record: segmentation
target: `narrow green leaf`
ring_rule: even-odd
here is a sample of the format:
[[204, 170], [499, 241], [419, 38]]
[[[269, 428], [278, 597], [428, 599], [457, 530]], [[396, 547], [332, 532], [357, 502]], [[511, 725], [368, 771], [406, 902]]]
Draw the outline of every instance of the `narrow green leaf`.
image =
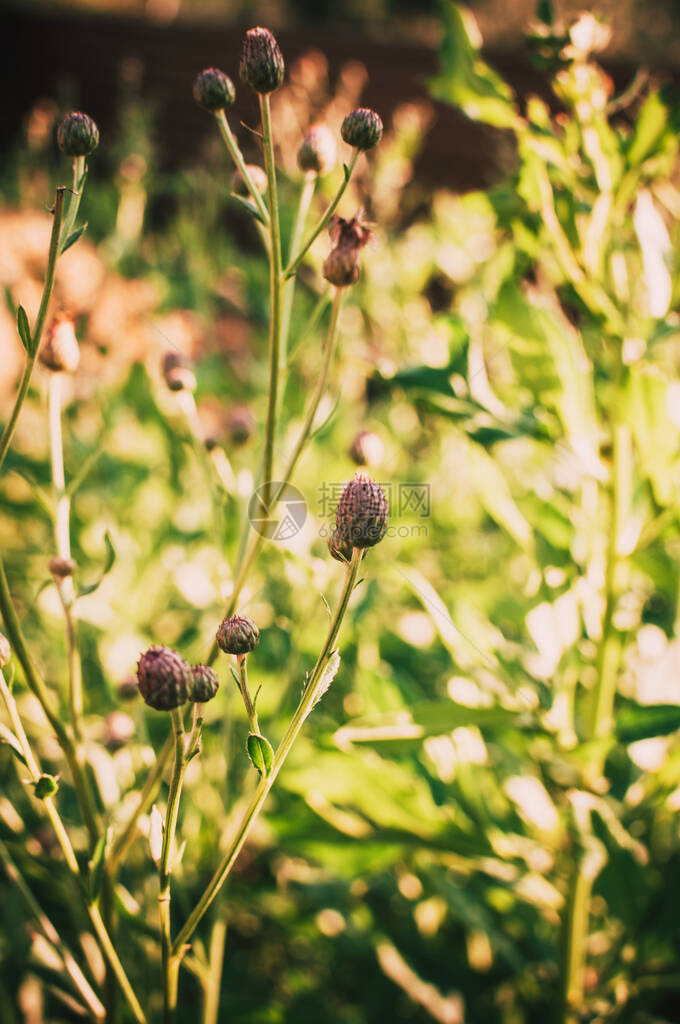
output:
[[17, 311], [11, 292], [10, 288], [6, 285], [4, 289], [5, 302], [8, 310], [13, 319], [16, 317]]
[[23, 345], [27, 353], [30, 355], [32, 354], [32, 344], [31, 333], [27, 315], [23, 306], [19, 305], [17, 309], [17, 329]]
[[116, 555], [115, 549], [109, 531], [107, 530], [104, 538], [106, 549], [106, 558], [104, 567], [98, 578], [92, 583], [79, 590], [79, 597], [88, 595], [96, 591], [101, 584], [103, 580], [110, 571], [115, 561]]
[[253, 733], [249, 733], [247, 741], [247, 751], [253, 766], [257, 769], [260, 774], [265, 776], [269, 775], [273, 761], [274, 753], [270, 743], [264, 736]]
[[90, 897], [93, 902], [97, 901], [99, 896], [105, 861], [105, 857], [108, 844], [111, 834], [111, 829], [108, 829], [99, 839], [97, 843], [91, 860], [89, 864], [89, 875]]
[[254, 218], [260, 222], [264, 226], [266, 226], [265, 222], [257, 208], [252, 201], [235, 193], [231, 193], [231, 197], [236, 203], [240, 205]]
[[83, 225], [71, 233], [65, 241], [62, 247], [61, 252], [62, 254], [68, 250], [73, 244], [75, 244], [87, 228], [87, 221]]
[[12, 752], [23, 765], [26, 766], [26, 760], [21, 749], [19, 742], [14, 735], [4, 724], [0, 723], [0, 743], [5, 744], [11, 748]]

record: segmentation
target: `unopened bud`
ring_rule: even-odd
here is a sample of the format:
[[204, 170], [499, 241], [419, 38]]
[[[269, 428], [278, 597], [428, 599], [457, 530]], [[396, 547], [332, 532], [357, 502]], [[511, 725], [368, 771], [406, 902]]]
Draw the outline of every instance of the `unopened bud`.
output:
[[361, 431], [355, 437], [350, 448], [349, 454], [353, 461], [358, 465], [373, 466], [377, 465], [382, 461], [384, 454], [384, 447], [382, 441], [378, 435], [370, 431]]
[[[252, 164], [247, 164], [246, 166], [251, 182], [254, 187], [260, 194], [264, 194], [267, 189], [267, 175], [263, 168], [258, 165]], [[238, 195], [248, 195], [249, 191], [240, 170], [234, 170], [231, 183], [232, 191]]]
[[37, 799], [43, 800], [55, 794], [58, 788], [58, 780], [56, 777], [46, 773], [42, 773], [34, 784], [34, 794]]
[[377, 544], [385, 535], [389, 513], [387, 499], [381, 486], [358, 472], [352, 481], [347, 484], [340, 498], [336, 512], [336, 530], [340, 537], [354, 547], [367, 548]]
[[358, 279], [360, 271], [360, 265], [357, 255], [353, 251], [335, 247], [328, 255], [323, 264], [322, 271], [324, 278], [336, 287], [346, 287], [355, 283]]
[[187, 364], [183, 356], [177, 352], [171, 351], [164, 354], [162, 368], [163, 375], [168, 388], [173, 391], [179, 391], [183, 390], [194, 391], [196, 387], [196, 380], [195, 375], [192, 370]]
[[196, 703], [204, 703], [214, 698], [217, 693], [219, 686], [218, 678], [214, 670], [208, 666], [202, 665], [192, 667], [193, 682], [192, 687], [189, 693], [189, 700]]
[[247, 654], [255, 649], [259, 642], [259, 630], [255, 623], [248, 617], [235, 615], [224, 620], [218, 628], [216, 639], [219, 647], [225, 653], [239, 655]]
[[72, 576], [76, 568], [76, 563], [74, 559], [69, 557], [64, 557], [56, 556], [51, 558], [48, 564], [50, 573], [57, 579], [63, 579]]
[[267, 28], [255, 27], [247, 32], [244, 40], [239, 69], [241, 80], [252, 88], [256, 93], [265, 94], [273, 92], [282, 84], [285, 66], [281, 51], [273, 34]]
[[213, 112], [231, 107], [235, 100], [235, 89], [232, 80], [220, 69], [212, 67], [199, 72], [193, 84], [193, 95], [197, 104], [207, 111]]
[[345, 287], [356, 282], [360, 273], [359, 252], [370, 240], [371, 232], [362, 222], [360, 212], [349, 220], [336, 216], [331, 219], [329, 229], [333, 246], [323, 265], [322, 271], [325, 278], [336, 287]]
[[97, 148], [99, 141], [99, 132], [96, 124], [87, 114], [80, 112], [71, 112], [60, 121], [57, 128], [57, 143], [63, 153], [73, 156], [87, 156]]
[[9, 663], [11, 655], [11, 650], [8, 639], [0, 632], [0, 669], [4, 668]]
[[[353, 545], [347, 540], [341, 537], [336, 527], [333, 527], [329, 536], [328, 545], [329, 552], [334, 559], [343, 563], [350, 563], [353, 550]], [[365, 550], [362, 557], [366, 555]]]
[[309, 129], [298, 151], [297, 157], [298, 165], [303, 172], [312, 172], [318, 174], [326, 174], [335, 166], [337, 155], [337, 149], [335, 140], [329, 129], [323, 124], [316, 124]]
[[341, 127], [341, 136], [346, 143], [360, 150], [367, 150], [377, 146], [383, 134], [383, 124], [379, 115], [373, 110], [369, 108], [357, 108], [345, 117]]
[[74, 373], [78, 368], [80, 357], [80, 352], [73, 321], [66, 313], [59, 313], [51, 323], [45, 342], [40, 349], [40, 360], [44, 366], [54, 372], [67, 372]]
[[191, 667], [175, 650], [162, 646], [151, 646], [140, 658], [137, 669], [138, 687], [141, 695], [147, 705], [157, 710], [169, 711], [184, 704], [187, 700], [193, 683]]
[[117, 695], [122, 700], [128, 701], [136, 698], [138, 694], [138, 686], [137, 679], [131, 675], [119, 683], [117, 687]]
[[231, 409], [228, 414], [227, 428], [231, 441], [236, 445], [241, 445], [248, 441], [252, 434], [253, 426], [253, 418], [248, 409], [242, 406], [236, 406]]

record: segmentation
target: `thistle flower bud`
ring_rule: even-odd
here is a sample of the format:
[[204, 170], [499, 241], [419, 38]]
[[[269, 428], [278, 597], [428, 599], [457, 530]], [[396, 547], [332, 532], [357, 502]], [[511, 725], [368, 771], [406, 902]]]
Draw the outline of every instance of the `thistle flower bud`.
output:
[[348, 220], [336, 216], [331, 219], [329, 227], [333, 248], [324, 262], [322, 270], [324, 278], [337, 287], [345, 287], [356, 282], [360, 273], [359, 252], [370, 240], [371, 232], [362, 222], [361, 213], [357, 213], [352, 219]]
[[69, 557], [62, 557], [56, 556], [51, 558], [48, 564], [49, 570], [53, 577], [60, 580], [72, 576], [76, 568], [76, 564], [75, 560]]
[[40, 349], [40, 360], [46, 368], [54, 372], [69, 372], [73, 373], [77, 370], [80, 358], [80, 352], [73, 321], [66, 313], [59, 313], [51, 323], [45, 342]]
[[214, 670], [208, 666], [202, 665], [192, 667], [193, 684], [189, 694], [189, 700], [196, 703], [204, 703], [212, 699], [217, 693], [219, 686], [218, 678]]
[[[263, 168], [258, 165], [252, 164], [247, 164], [246, 167], [252, 183], [255, 188], [260, 194], [264, 194], [267, 190], [267, 175]], [[238, 195], [248, 196], [249, 192], [240, 170], [234, 170], [231, 183], [232, 191]]]
[[34, 784], [34, 796], [38, 799], [43, 800], [54, 795], [57, 792], [59, 783], [58, 778], [46, 773], [42, 773]]
[[73, 156], [87, 156], [95, 150], [99, 143], [99, 133], [97, 125], [87, 114], [80, 112], [70, 112], [60, 121], [57, 128], [57, 143], [63, 153]]
[[235, 406], [228, 412], [227, 427], [230, 439], [236, 445], [241, 445], [246, 443], [252, 435], [253, 425], [253, 418], [248, 409], [242, 406]]
[[134, 676], [130, 676], [120, 682], [117, 687], [117, 694], [120, 699], [127, 701], [136, 698], [138, 693], [138, 687], [137, 680]]
[[373, 148], [380, 142], [383, 132], [383, 124], [379, 115], [373, 110], [369, 108], [357, 108], [345, 117], [341, 127], [341, 136], [346, 143], [360, 150], [367, 150]]
[[259, 630], [255, 623], [248, 617], [236, 615], [224, 620], [218, 628], [216, 639], [219, 647], [225, 653], [239, 655], [247, 654], [255, 649], [259, 642]]
[[184, 358], [179, 352], [169, 351], [164, 354], [162, 368], [163, 376], [168, 387], [172, 391], [179, 391], [183, 390], [194, 391], [196, 387], [196, 377]]
[[275, 37], [267, 28], [256, 27], [247, 31], [243, 44], [239, 70], [241, 80], [252, 88], [256, 93], [265, 94], [273, 92], [282, 84], [285, 66], [283, 57]]
[[312, 172], [316, 174], [326, 174], [335, 166], [337, 155], [337, 149], [334, 137], [328, 128], [323, 124], [314, 124], [308, 131], [298, 151], [297, 158], [299, 168], [304, 172]]
[[147, 705], [157, 710], [169, 711], [184, 704], [193, 685], [193, 677], [191, 667], [176, 651], [163, 646], [152, 646], [141, 656], [137, 668], [138, 687], [141, 695]]
[[232, 106], [235, 100], [235, 89], [231, 78], [218, 68], [211, 67], [200, 72], [195, 79], [193, 86], [193, 96], [197, 104], [209, 112], [215, 112]]
[[349, 454], [352, 459], [357, 465], [374, 466], [378, 464], [382, 461], [384, 454], [384, 447], [382, 441], [378, 435], [370, 431], [361, 431], [355, 437], [350, 447]]
[[[335, 526], [331, 531], [328, 541], [328, 546], [329, 552], [334, 559], [343, 563], [347, 563], [351, 561], [353, 549], [352, 543], [342, 538]], [[363, 552], [362, 558], [366, 556], [366, 551]]]
[[376, 544], [385, 536], [389, 511], [386, 496], [381, 486], [358, 472], [352, 481], [347, 484], [340, 498], [336, 512], [336, 530], [340, 538], [354, 547], [367, 548]]
[[0, 669], [4, 668], [9, 663], [11, 655], [11, 650], [8, 639], [0, 632]]

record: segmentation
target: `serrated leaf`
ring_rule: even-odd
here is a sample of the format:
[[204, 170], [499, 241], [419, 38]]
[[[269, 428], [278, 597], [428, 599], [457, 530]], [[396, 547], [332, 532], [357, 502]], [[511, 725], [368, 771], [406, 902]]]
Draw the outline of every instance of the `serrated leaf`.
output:
[[97, 590], [106, 576], [110, 571], [115, 561], [116, 555], [115, 549], [111, 537], [110, 533], [107, 529], [104, 538], [106, 549], [106, 556], [104, 568], [97, 579], [93, 583], [86, 586], [79, 590], [79, 597], [85, 596], [90, 594]]
[[254, 203], [248, 199], [235, 193], [231, 193], [231, 197], [236, 203], [240, 205], [255, 219], [259, 221], [262, 225], [266, 227], [266, 223]]
[[17, 309], [17, 329], [23, 345], [27, 353], [31, 356], [32, 350], [32, 343], [30, 327], [25, 309], [21, 304]]
[[4, 724], [0, 723], [0, 743], [5, 744], [10, 748], [12, 752], [23, 765], [27, 768], [27, 763], [18, 740], [14, 735]]
[[81, 227], [73, 231], [64, 242], [61, 251], [62, 254], [68, 250], [73, 244], [75, 244], [87, 228], [87, 221]]
[[264, 736], [250, 732], [247, 739], [247, 751], [253, 765], [261, 775], [268, 776], [270, 772], [273, 763], [274, 753], [270, 743]]
[[334, 649], [327, 663], [315, 688], [314, 696], [310, 707], [310, 711], [317, 705], [329, 688], [339, 669], [341, 659], [338, 651]]

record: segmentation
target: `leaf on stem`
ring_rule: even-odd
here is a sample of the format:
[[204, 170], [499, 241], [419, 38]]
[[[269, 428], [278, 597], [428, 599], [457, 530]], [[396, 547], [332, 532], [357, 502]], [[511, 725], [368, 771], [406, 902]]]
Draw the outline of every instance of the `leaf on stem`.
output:
[[269, 742], [264, 736], [253, 733], [248, 735], [246, 748], [250, 759], [253, 765], [261, 775], [268, 776], [271, 770], [274, 756], [273, 748]]
[[12, 752], [23, 765], [27, 768], [26, 760], [22, 751], [18, 740], [15, 736], [4, 724], [0, 723], [0, 743], [9, 746]]
[[27, 353], [30, 355], [32, 354], [32, 344], [31, 333], [27, 315], [23, 306], [19, 305], [16, 312], [17, 322], [17, 329], [23, 345]]
[[329, 688], [339, 669], [341, 660], [339, 652], [335, 649], [332, 653], [323, 671], [317, 684], [312, 702], [310, 707], [310, 711], [314, 709]]
[[267, 227], [266, 223], [260, 212], [254, 204], [246, 198], [235, 193], [231, 193], [231, 197], [236, 203], [240, 205], [252, 216], [264, 226]]
[[83, 225], [71, 233], [65, 240], [61, 249], [61, 254], [65, 253], [73, 244], [75, 244], [87, 228], [87, 221]]
[[89, 863], [89, 878], [90, 896], [92, 901], [96, 902], [99, 896], [105, 863], [107, 848], [113, 831], [110, 827], [98, 840], [92, 857]]
[[80, 597], [88, 595], [96, 591], [101, 584], [103, 580], [110, 571], [115, 561], [116, 555], [115, 549], [111, 537], [110, 533], [107, 529], [104, 538], [106, 549], [106, 558], [104, 567], [98, 578], [92, 583], [80, 589], [78, 596]]

